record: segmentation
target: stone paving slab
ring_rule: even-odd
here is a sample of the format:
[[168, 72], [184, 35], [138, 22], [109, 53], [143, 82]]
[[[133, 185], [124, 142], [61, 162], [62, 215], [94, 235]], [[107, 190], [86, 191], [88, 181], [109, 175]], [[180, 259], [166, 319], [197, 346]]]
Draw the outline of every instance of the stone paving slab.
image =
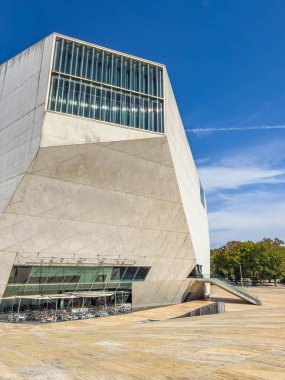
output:
[[[136, 320], [130, 315], [121, 316], [119, 321], [111, 325], [107, 318], [49, 325], [25, 326], [0, 324], [1, 341], [0, 352], [0, 379], [44, 379], [51, 380], [136, 379], [196, 379], [214, 379], [253, 380], [258, 379], [285, 380], [285, 288], [261, 288], [256, 290], [264, 305], [263, 307], [235, 302], [234, 298], [228, 298], [226, 305], [227, 312], [223, 314], [198, 317], [175, 319], [146, 323], [138, 323], [142, 318], [156, 312], [149, 310], [139, 313]], [[213, 298], [224, 299], [225, 294], [220, 293], [214, 289]], [[159, 308], [164, 310], [163, 315], [167, 314], [167, 308]], [[181, 310], [185, 307], [182, 303]]]

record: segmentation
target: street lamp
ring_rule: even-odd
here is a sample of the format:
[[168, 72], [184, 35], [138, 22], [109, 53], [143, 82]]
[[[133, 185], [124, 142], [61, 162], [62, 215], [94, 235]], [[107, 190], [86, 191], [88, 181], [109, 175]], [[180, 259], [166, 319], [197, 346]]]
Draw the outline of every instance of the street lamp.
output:
[[240, 272], [241, 280], [241, 284], [243, 288], [243, 279], [242, 272], [241, 263], [239, 263]]

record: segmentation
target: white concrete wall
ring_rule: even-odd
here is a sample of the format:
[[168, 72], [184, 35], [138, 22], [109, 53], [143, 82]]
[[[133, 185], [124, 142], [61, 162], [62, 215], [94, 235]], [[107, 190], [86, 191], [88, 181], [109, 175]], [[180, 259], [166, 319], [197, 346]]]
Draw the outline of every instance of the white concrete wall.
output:
[[189, 281], [187, 275], [195, 263], [195, 259], [167, 140], [164, 136], [155, 138], [103, 143], [81, 144], [41, 148], [33, 161], [0, 220], [0, 257], [5, 258], [5, 267], [0, 275], [0, 283], [3, 292], [12, 267], [11, 258], [18, 252], [26, 257], [36, 256], [38, 252], [43, 256], [66, 257], [73, 256], [95, 258], [98, 254], [108, 259], [126, 258], [140, 266], [152, 266], [147, 280], [134, 286], [134, 305], [139, 307], [180, 302]]
[[56, 112], [46, 111], [44, 118], [40, 147], [57, 146], [79, 144], [103, 142], [128, 140], [149, 138], [161, 136], [159, 134], [130, 127], [127, 127], [81, 117], [67, 114], [61, 114]]
[[0, 67], [0, 216], [21, 180], [30, 163], [38, 150], [40, 141], [45, 102], [47, 91], [49, 68], [51, 59], [53, 35], [51, 35], [4, 63]]
[[198, 264], [203, 266], [203, 273], [210, 274], [210, 251], [207, 213], [200, 200], [200, 196], [199, 177], [189, 145], [181, 118], [166, 69], [164, 69], [164, 84], [165, 106], [165, 128], [171, 154], [178, 184], [192, 242], [196, 258]]

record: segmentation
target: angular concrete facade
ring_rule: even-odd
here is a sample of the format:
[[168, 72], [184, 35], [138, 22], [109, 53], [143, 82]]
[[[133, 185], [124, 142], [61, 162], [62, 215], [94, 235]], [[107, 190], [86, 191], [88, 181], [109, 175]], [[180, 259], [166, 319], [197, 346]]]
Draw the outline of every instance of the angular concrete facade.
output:
[[[50, 110], [48, 100], [55, 39], [66, 37], [53, 34], [6, 63], [0, 66], [0, 148], [1, 161], [0, 174], [0, 261], [0, 298], [5, 292], [13, 265], [27, 265], [32, 261], [40, 266], [44, 259], [62, 263], [73, 257], [92, 261], [95, 266], [117, 263], [149, 268], [149, 272], [144, 281], [132, 281], [132, 302], [134, 307], [148, 307], [181, 302], [191, 294], [191, 280], [188, 276], [195, 266], [202, 267], [203, 273], [209, 273], [209, 241], [206, 209], [201, 200], [201, 191], [199, 178], [165, 67], [159, 64], [163, 77], [164, 133], [157, 132]], [[147, 65], [157, 65], [148, 61], [140, 60]], [[123, 54], [103, 49], [109, 54]], [[74, 43], [83, 43], [69, 38]], [[95, 256], [98, 262], [94, 264]]]

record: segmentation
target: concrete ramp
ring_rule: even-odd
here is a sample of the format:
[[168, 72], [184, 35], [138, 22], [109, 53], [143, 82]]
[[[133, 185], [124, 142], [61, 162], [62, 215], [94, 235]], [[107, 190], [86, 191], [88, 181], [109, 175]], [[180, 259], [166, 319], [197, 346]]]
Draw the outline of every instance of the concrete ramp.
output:
[[251, 295], [242, 289], [236, 286], [232, 285], [225, 281], [221, 280], [217, 278], [195, 278], [195, 281], [202, 283], [208, 283], [214, 285], [215, 285], [228, 292], [238, 297], [251, 304], [258, 305], [262, 305], [261, 301], [257, 298]]

